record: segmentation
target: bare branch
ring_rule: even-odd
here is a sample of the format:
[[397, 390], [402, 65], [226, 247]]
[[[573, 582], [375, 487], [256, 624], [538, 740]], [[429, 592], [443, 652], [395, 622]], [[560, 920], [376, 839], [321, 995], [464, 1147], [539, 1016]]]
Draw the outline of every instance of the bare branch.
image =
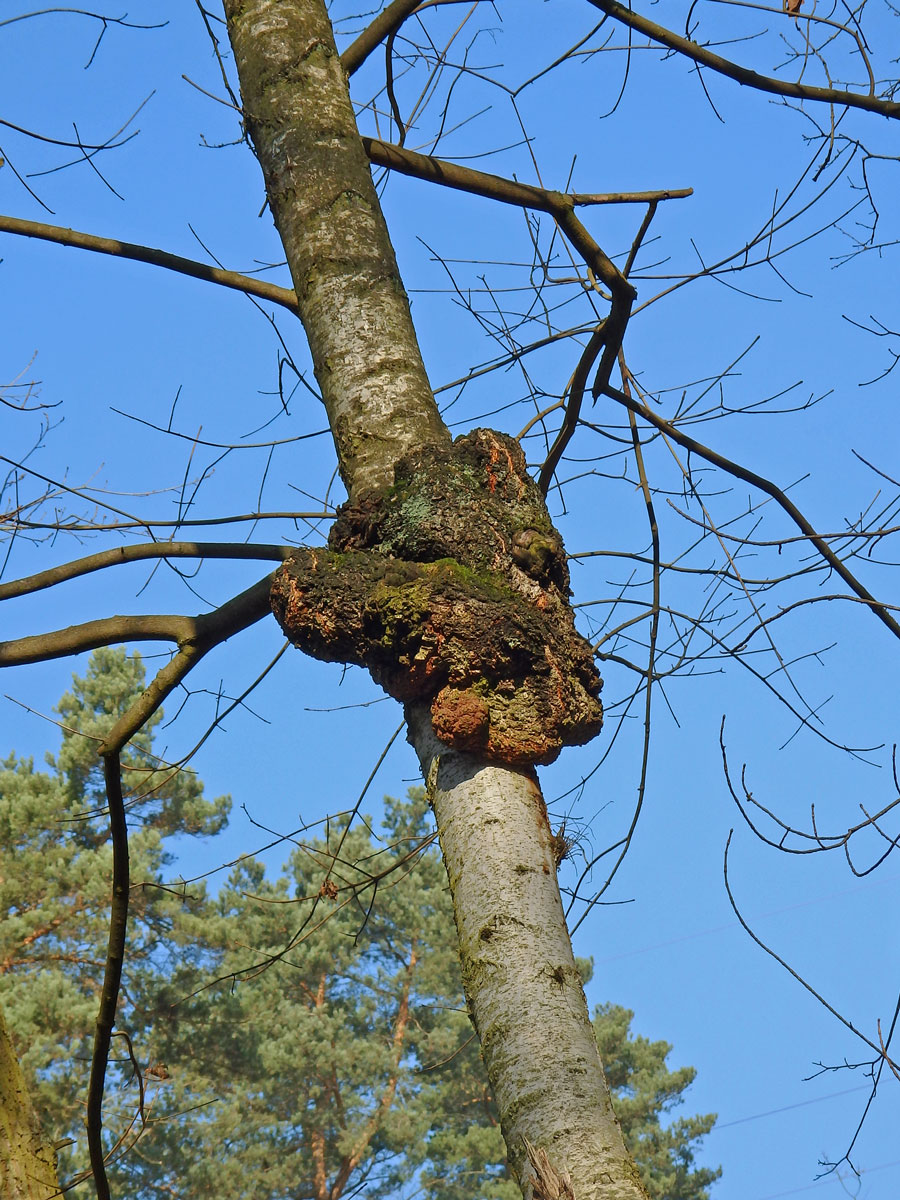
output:
[[541, 468], [538, 481], [542, 494], [546, 496], [556, 468], [578, 426], [583, 396], [589, 374], [606, 341], [605, 323], [601, 323], [591, 336], [580, 357], [570, 384], [564, 418], [556, 438]]
[[112, 1033], [115, 1021], [124, 956], [129, 896], [129, 856], [126, 818], [122, 792], [119, 754], [116, 750], [103, 754], [103, 763], [113, 851], [112, 897], [106, 967], [97, 1019], [87, 1099], [87, 1130], [91, 1168], [98, 1200], [110, 1200], [110, 1191], [105, 1169], [102, 1139], [102, 1104], [106, 1070]]
[[895, 119], [900, 118], [900, 102], [872, 95], [865, 95], [834, 88], [813, 86], [765, 76], [730, 61], [685, 37], [681, 36], [637, 13], [614, 0], [587, 0], [591, 5], [634, 30], [698, 63], [743, 85], [776, 95], [865, 110]]
[[236, 290], [285, 307], [296, 314], [297, 302], [293, 291], [265, 281], [202, 263], [158, 249], [37, 222], [0, 214], [0, 232], [38, 239], [114, 256], [143, 262]]
[[[783, 959], [760, 938], [750, 927], [737, 906], [731, 888], [728, 873], [728, 854], [733, 834], [733, 829], [727, 839], [724, 858], [724, 880], [729, 901], [737, 919], [745, 931], [753, 941], [789, 973], [798, 982], [835, 1018], [866, 1045], [873, 1050], [878, 1058], [882, 1058], [882, 1050], [880, 1046], [864, 1034], [836, 1009]], [[883, 1059], [893, 1068], [892, 1060], [885, 1054]]]
[[240, 560], [244, 559], [281, 561], [292, 553], [292, 548], [282, 545], [264, 544], [191, 542], [151, 542], [117, 547], [0, 585], [0, 601], [32, 593], [110, 566], [156, 558], [203, 558]]
[[[602, 326], [602, 355], [596, 379], [609, 381], [637, 293], [625, 276], [615, 265], [574, 213], [575, 200], [571, 195], [520, 183], [410, 151], [394, 145], [363, 137], [362, 142], [371, 160], [419, 178], [503, 202], [549, 213], [587, 265], [610, 291], [612, 302], [610, 311]], [[645, 219], [637, 242], [643, 234], [649, 219]], [[651, 217], [656, 200], [651, 202]]]
[[693, 453], [737, 478], [741, 479], [769, 495], [793, 521], [821, 556], [860, 599], [864, 601], [896, 637], [900, 638], [900, 624], [891, 614], [887, 606], [877, 600], [840, 559], [786, 494], [772, 482], [683, 433], [672, 423], [659, 416], [650, 408], [608, 385], [594, 390], [595, 399], [601, 393], [615, 400], [629, 410], [641, 416], [666, 435]]
[[691, 197], [694, 189], [668, 189], [638, 192], [596, 193], [564, 193], [527, 184], [470, 168], [369, 137], [361, 137], [362, 143], [371, 161], [378, 165], [417, 178], [505, 203], [546, 212], [555, 216], [575, 206], [642, 203]]
[[119, 752], [159, 708], [169, 694], [178, 686], [211, 646], [203, 647], [193, 644], [187, 644], [159, 671], [149, 685], [109, 732], [101, 748], [101, 752]]
[[[652, 725], [651, 715], [654, 684], [658, 683], [657, 666], [657, 652], [660, 616], [662, 611], [661, 590], [661, 556], [659, 526], [655, 511], [652, 492], [645, 465], [641, 441], [634, 412], [629, 414], [629, 425], [642, 494], [646, 510], [652, 546], [652, 602], [645, 616], [650, 618], [646, 668], [643, 673], [645, 684], [642, 750], [637, 798], [627, 833], [617, 847], [620, 851], [605, 880], [573, 927], [573, 933], [585, 918], [592, 907], [609, 888], [630, 848], [642, 811], [647, 788]], [[623, 352], [619, 349], [618, 360], [624, 392], [630, 395], [630, 376]]]
[[195, 629], [194, 619], [178, 615], [147, 615], [125, 616], [118, 615], [75, 625], [59, 630], [0, 643], [0, 667], [23, 665], [76, 654], [103, 646], [129, 641], [171, 641], [176, 643], [190, 638]]
[[270, 612], [268, 595], [272, 576], [268, 575], [251, 587], [213, 611], [193, 617], [178, 615], [152, 615], [114, 616], [76, 625], [60, 630], [0, 643], [0, 667], [22, 665], [75, 654], [102, 646], [134, 641], [173, 641], [182, 649], [190, 647], [204, 654], [213, 646], [259, 620]]
[[[742, 799], [738, 794], [731, 777], [724, 737], [724, 718], [722, 719], [719, 738], [726, 784], [735, 804], [749, 827], [759, 840], [782, 853], [800, 856], [830, 852], [834, 850], [842, 851], [850, 869], [856, 878], [862, 878], [872, 873], [900, 845], [900, 835], [892, 838], [881, 829], [879, 823], [883, 817], [895, 812], [900, 804], [899, 796], [883, 806], [878, 812], [871, 814], [860, 804], [865, 819], [838, 833], [824, 833], [818, 828], [814, 803], [810, 810], [810, 832], [789, 824], [754, 797], [746, 783], [746, 765], [741, 771]], [[860, 869], [853, 862], [849, 845], [856, 834], [869, 829], [876, 831], [887, 844], [886, 849], [867, 867]], [[748, 811], [750, 807], [767, 817], [779, 832], [777, 838], [768, 836], [756, 823]]]
[[353, 75], [384, 39], [399, 28], [406, 19], [420, 6], [421, 0], [393, 0], [354, 41], [341, 55], [341, 62], [348, 75]]

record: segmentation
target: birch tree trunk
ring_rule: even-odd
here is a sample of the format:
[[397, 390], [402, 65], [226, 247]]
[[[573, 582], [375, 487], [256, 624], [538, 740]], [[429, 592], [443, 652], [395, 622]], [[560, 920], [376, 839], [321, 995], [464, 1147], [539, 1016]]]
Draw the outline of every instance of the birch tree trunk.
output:
[[441, 420], [429, 386], [392, 247], [360, 140], [345, 78], [325, 6], [317, 0], [225, 0], [228, 28], [240, 79], [245, 123], [263, 171], [268, 202], [284, 246], [338, 456], [341, 476], [351, 496], [391, 482], [393, 463], [407, 450], [427, 442], [449, 443], [449, 435]]
[[0, 1195], [6, 1200], [46, 1200], [59, 1194], [55, 1151], [43, 1138], [36, 1115], [33, 1110], [23, 1074], [10, 1039], [2, 1009], [0, 1009]]
[[[525, 1185], [522, 1190], [538, 1199], [572, 1196], [579, 1200], [623, 1200], [645, 1196], [637, 1168], [625, 1148], [613, 1110], [563, 912], [546, 808], [535, 773], [501, 768], [446, 749], [433, 734], [429, 712], [420, 707], [408, 714], [411, 739], [418, 752], [434, 809], [453, 899], [465, 991], [498, 1108], [510, 1160]], [[570, 1183], [571, 1192], [535, 1186], [536, 1155], [527, 1155], [528, 1144], [546, 1151], [551, 1168]]]
[[563, 915], [547, 813], [532, 765], [553, 760], [563, 745], [587, 741], [600, 729], [599, 685], [590, 648], [574, 631], [564, 550], [514, 440], [481, 430], [453, 443], [433, 399], [323, 0], [224, 0], [247, 128], [261, 165], [272, 215], [283, 242], [349, 499], [328, 539], [332, 549], [301, 551], [279, 572], [272, 594], [276, 615], [295, 644], [322, 659], [364, 664], [387, 691], [406, 704], [410, 740], [417, 751], [435, 811], [455, 909], [465, 990], [500, 1113], [509, 1157], [527, 1199], [646, 1200], [637, 1169], [628, 1155], [612, 1109]]

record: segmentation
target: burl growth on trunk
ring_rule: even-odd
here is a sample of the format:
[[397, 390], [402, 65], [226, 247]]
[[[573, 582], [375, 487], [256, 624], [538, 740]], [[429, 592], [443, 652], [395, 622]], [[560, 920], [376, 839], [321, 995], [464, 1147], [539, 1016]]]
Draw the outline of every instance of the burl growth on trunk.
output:
[[341, 508], [330, 533], [328, 549], [300, 549], [277, 571], [272, 590], [272, 607], [289, 640], [316, 659], [363, 665], [386, 691], [401, 702], [430, 701], [435, 735], [449, 746], [516, 767], [553, 762], [564, 745], [581, 745], [601, 729], [600, 680], [589, 643], [576, 632], [569, 598], [569, 577], [563, 545], [515, 439], [489, 430], [476, 430], [447, 447], [424, 446], [397, 463], [394, 486]]

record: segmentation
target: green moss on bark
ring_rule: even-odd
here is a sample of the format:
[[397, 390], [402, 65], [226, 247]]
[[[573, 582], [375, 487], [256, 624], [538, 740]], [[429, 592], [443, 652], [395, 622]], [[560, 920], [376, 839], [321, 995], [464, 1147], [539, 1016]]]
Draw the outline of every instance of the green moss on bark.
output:
[[589, 644], [576, 632], [568, 597], [568, 575], [563, 545], [513, 438], [478, 429], [449, 447], [427, 446], [399, 460], [393, 485], [343, 507], [332, 529], [329, 550], [299, 550], [278, 572], [272, 593], [273, 609], [290, 640], [316, 658], [363, 665], [388, 693], [404, 703], [429, 701], [435, 733], [444, 743], [494, 761], [520, 766], [551, 762], [563, 746], [586, 742], [601, 726], [600, 683]]

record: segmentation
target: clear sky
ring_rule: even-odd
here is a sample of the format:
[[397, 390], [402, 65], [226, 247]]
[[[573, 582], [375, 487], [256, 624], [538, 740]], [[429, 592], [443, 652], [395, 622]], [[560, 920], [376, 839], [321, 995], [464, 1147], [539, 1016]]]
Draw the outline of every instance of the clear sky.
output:
[[[868, 1098], [864, 1069], [825, 1070], [872, 1054], [739, 927], [722, 882], [725, 841], [734, 826], [729, 875], [735, 898], [752, 929], [869, 1039], [888, 1026], [898, 997], [898, 869], [892, 857], [874, 874], [855, 879], [840, 853], [794, 858], [762, 845], [745, 826], [725, 786], [718, 734], [724, 714], [729, 760], [760, 803], [807, 827], [812, 803], [821, 829], [838, 833], [896, 797], [888, 750], [897, 736], [896, 641], [862, 608], [836, 601], [801, 607], [771, 627], [787, 673], [758, 635], [747, 660], [818, 727], [812, 733], [739, 663], [714, 654], [657, 693], [645, 805], [624, 867], [576, 932], [576, 951], [596, 960], [589, 998], [633, 1007], [636, 1032], [673, 1043], [671, 1063], [698, 1068], [685, 1111], [720, 1113], [702, 1159], [724, 1167], [717, 1200], [772, 1200], [779, 1195], [890, 1200], [899, 1194], [898, 1081], [886, 1075], [852, 1154], [863, 1179], [817, 1178], [819, 1160], [842, 1158]], [[45, 415], [51, 426], [27, 465], [71, 487], [91, 486], [102, 503], [168, 520], [178, 515], [183, 480], [203, 480], [188, 516], [313, 510], [342, 498], [331, 482], [335, 458], [318, 401], [301, 385], [283, 408], [277, 393], [280, 336], [301, 372], [310, 369], [295, 321], [230, 291], [136, 264], [0, 235], [0, 380], [38, 379], [46, 414], [1, 412], [0, 454], [18, 460], [33, 447]], [[582, 0], [519, 0], [494, 7], [452, 50], [478, 72], [455, 84], [439, 154], [528, 181], [585, 192], [694, 187], [693, 198], [661, 204], [634, 274], [642, 304], [680, 274], [740, 250], [783, 200], [799, 212], [833, 179], [834, 167], [792, 189], [816, 149], [805, 141], [828, 110], [802, 112], [647, 50], [633, 52], [623, 99], [622, 31], [600, 31], [585, 54], [512, 99], [486, 78], [517, 86], [588, 33], [601, 16]], [[869, 253], [837, 266], [864, 214], [854, 168], [771, 244], [794, 250], [739, 277], [695, 282], [637, 313], [625, 344], [630, 368], [670, 416], [681, 397], [729, 415], [689, 426], [689, 433], [780, 484], [820, 530], [839, 532], [871, 507], [890, 525], [894, 488], [851, 452], [897, 478], [896, 374], [861, 388], [890, 364], [890, 346], [843, 319], [897, 326], [897, 252]], [[247, 272], [281, 258], [255, 166], [227, 104], [205, 31], [193, 4], [137, 4], [130, 20], [169, 23], [156, 31], [110, 27], [89, 67], [97, 23], [61, 13], [1, 26], [3, 121], [64, 141], [102, 142], [126, 124], [140, 136], [91, 160], [38, 176], [80, 155], [0, 126], [2, 212], [146, 244]], [[291, 650], [194, 759], [210, 793], [231, 792], [235, 817], [221, 842], [184, 846], [179, 868], [188, 876], [271, 840], [260, 826], [283, 833], [354, 803], [402, 714], [360, 671], [313, 663]], [[554, 257], [550, 277], [566, 275], [564, 248], [520, 212], [397, 177], [386, 183], [384, 201], [433, 385], [444, 386], [510, 346], [498, 311], [527, 313], [521, 340], [592, 318], [579, 286], [558, 287], [528, 312], [533, 240]], [[608, 720], [601, 738], [541, 773], [550, 809], [580, 836], [564, 885], [630, 827], [639, 777], [643, 699], [624, 711], [634, 674], [616, 659], [602, 664]], [[591, 410], [550, 501], [570, 551], [648, 552], [647, 516], [622, 448], [623, 414], [602, 400]], [[5, 606], [6, 638], [118, 612], [197, 612], [252, 583], [264, 565], [208, 565], [187, 585], [169, 568], [125, 567]], [[571, 341], [440, 395], [455, 431], [489, 423], [515, 434], [564, 388], [578, 352]], [[185, 752], [213, 718], [219, 698], [239, 695], [280, 650], [280, 631], [268, 621], [209, 656], [179, 719], [159, 737], [173, 755]], [[40, 757], [58, 738], [45, 719], [81, 659], [7, 671], [0, 690], [0, 746]], [[645, 449], [666, 561], [704, 568], [724, 554], [712, 536], [688, 552], [703, 519], [670, 452], [657, 441]], [[572, 563], [580, 626], [595, 639], [632, 614], [647, 568], [621, 557]], [[693, 14], [722, 41], [772, 27], [767, 38], [731, 42], [724, 51], [761, 70], [787, 61], [798, 33], [779, 12], [703, 4]], [[686, 615], [719, 603], [726, 631], [748, 610], [739, 586], [712, 592], [705, 576], [666, 572], [663, 603]], [[701, 478], [713, 521], [733, 534], [754, 528], [752, 488], [709, 473]], [[93, 535], [13, 544], [4, 579], [96, 550], [109, 542]], [[583, 218], [609, 254], [626, 253], [644, 210], [599, 208]], [[417, 782], [415, 760], [400, 734], [377, 771], [366, 805]], [[873, 152], [896, 153], [896, 135], [881, 117], [851, 116], [837, 125], [834, 161], [860, 136]], [[868, 169], [880, 208], [879, 242], [899, 237], [895, 164], [872, 159]], [[238, 525], [234, 540], [320, 541], [328, 525], [275, 519]], [[767, 615], [802, 596], [844, 593], [823, 575], [758, 599]], [[764, 578], [796, 567], [800, 557], [789, 548], [753, 551], [743, 570]], [[891, 572], [873, 560], [858, 570], [878, 596], [897, 602]], [[608, 646], [621, 659], [640, 654], [647, 621]], [[777, 539], [795, 531], [768, 505], [756, 536]], [[896, 21], [882, 9], [872, 34], [896, 46]], [[211, 443], [299, 441], [233, 451], [191, 443], [194, 436]], [[359, 101], [377, 90], [375, 64], [353, 84]], [[686, 618], [663, 621], [663, 644], [691, 632]], [[428, 148], [435, 117], [410, 132], [409, 146]], [[859, 851], [864, 866], [879, 854], [876, 834]], [[407, 79], [399, 92], [407, 109], [417, 93]], [[889, 748], [849, 756], [838, 745]], [[721, 385], [714, 380], [752, 346]], [[142, 421], [187, 435], [173, 439]], [[181, 535], [215, 538], [216, 528]]]

